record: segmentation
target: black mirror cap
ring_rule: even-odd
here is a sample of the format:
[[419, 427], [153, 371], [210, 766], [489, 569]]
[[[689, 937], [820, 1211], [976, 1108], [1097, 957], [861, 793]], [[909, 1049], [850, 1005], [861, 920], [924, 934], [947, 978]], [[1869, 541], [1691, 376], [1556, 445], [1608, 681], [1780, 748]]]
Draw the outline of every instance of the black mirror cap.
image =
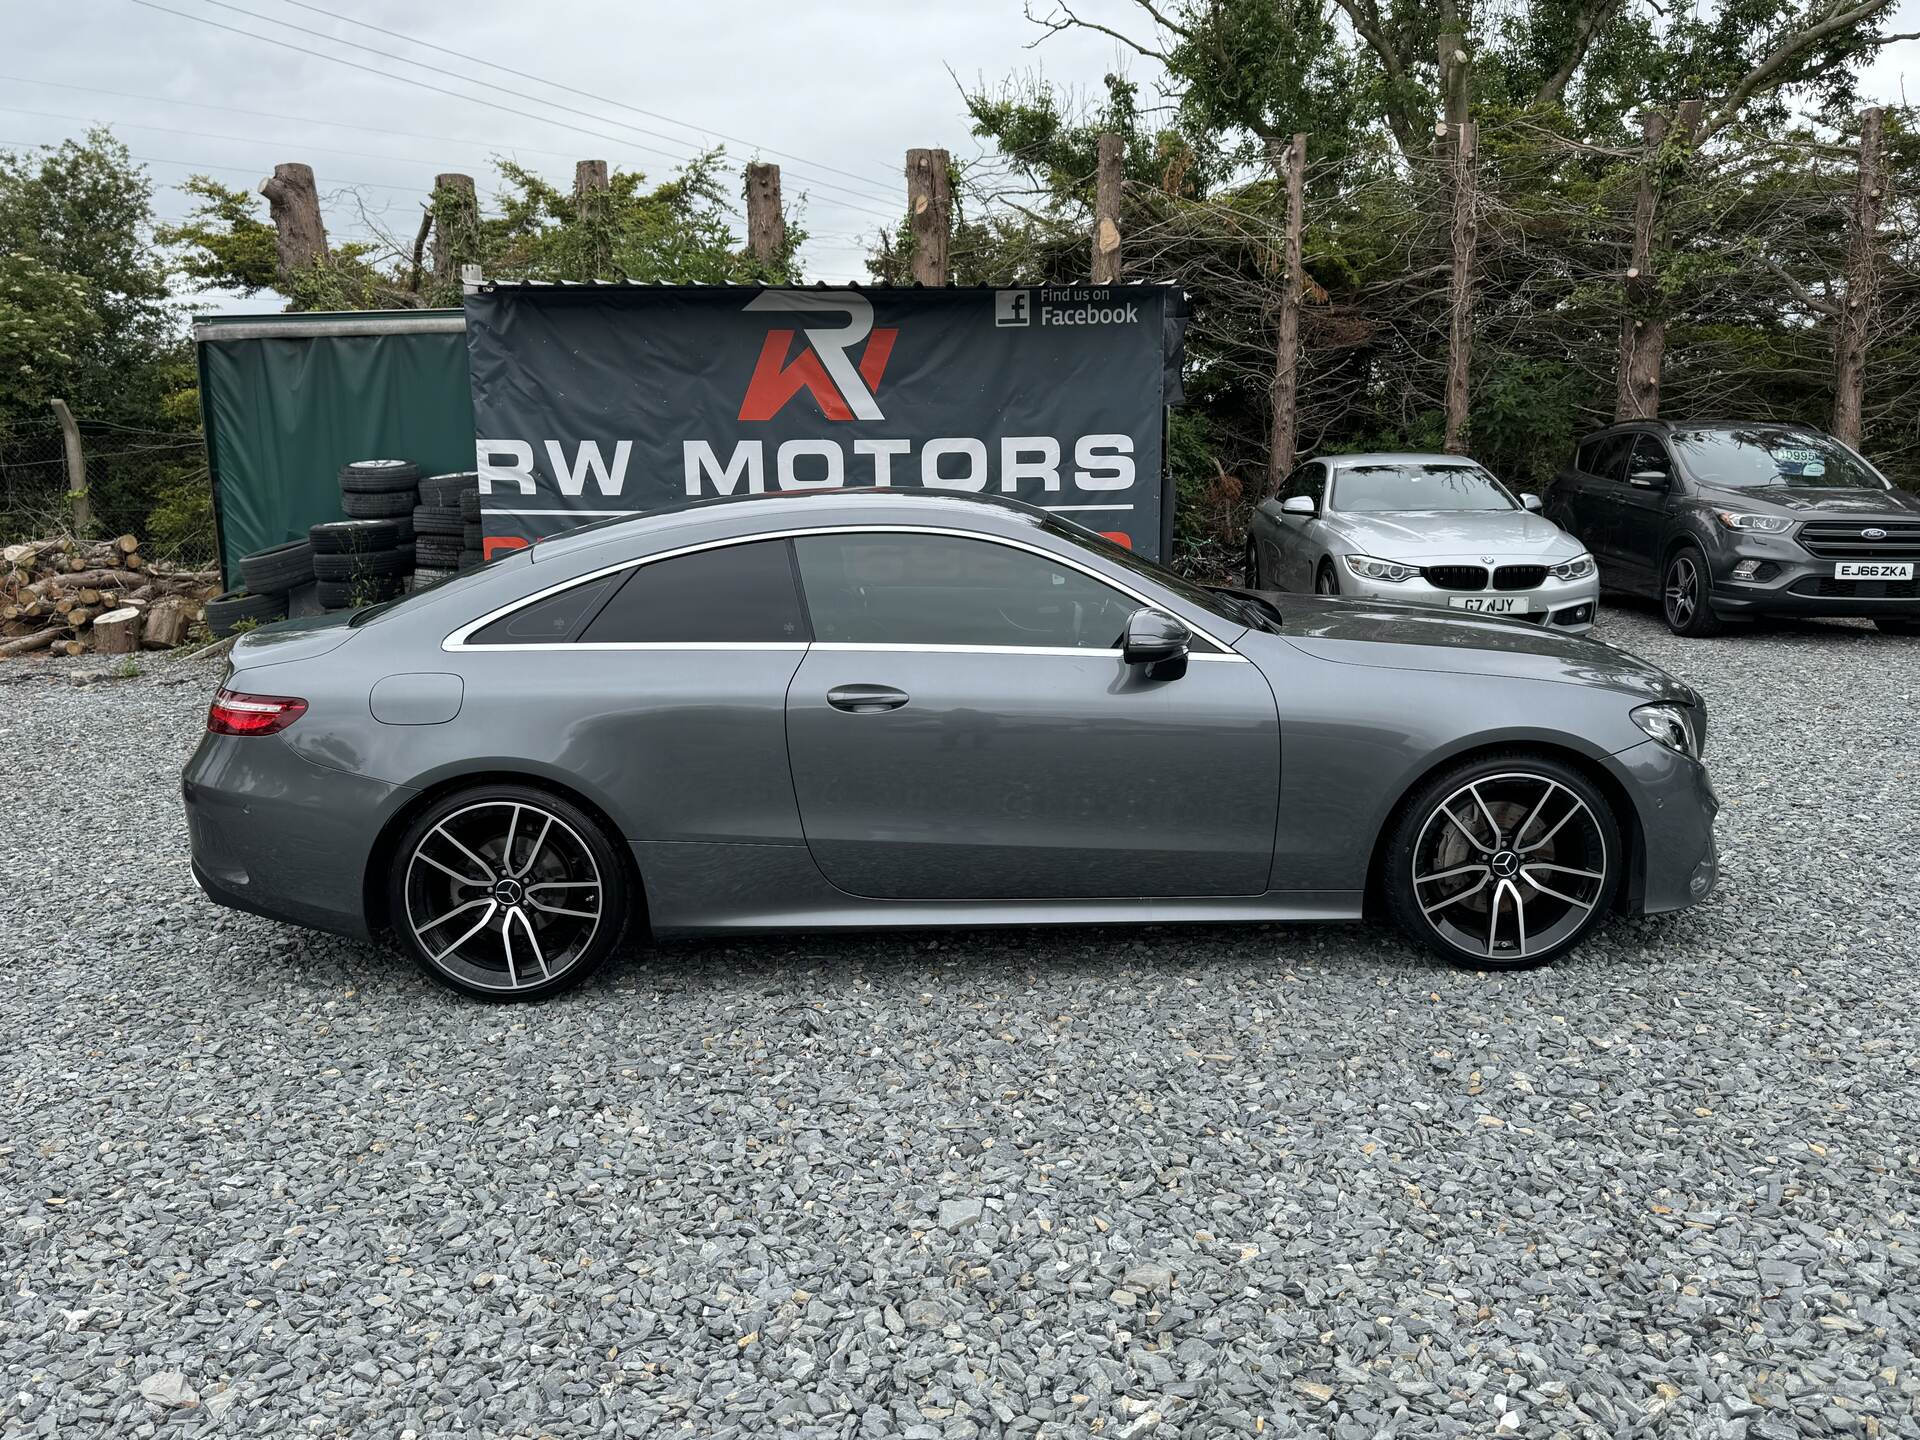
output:
[[1148, 666], [1148, 679], [1175, 679], [1184, 674], [1191, 646], [1192, 632], [1186, 624], [1166, 612], [1148, 607], [1134, 611], [1127, 622], [1123, 645], [1123, 659], [1126, 664]]

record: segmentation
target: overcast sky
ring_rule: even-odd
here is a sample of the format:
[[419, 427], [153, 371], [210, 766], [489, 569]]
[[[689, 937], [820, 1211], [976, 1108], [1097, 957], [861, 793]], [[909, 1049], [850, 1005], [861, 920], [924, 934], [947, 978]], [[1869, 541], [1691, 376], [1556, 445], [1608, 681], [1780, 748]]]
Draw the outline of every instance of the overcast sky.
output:
[[[727, 5], [475, 0], [448, 7], [395, 0], [0, 0], [0, 146], [55, 142], [106, 122], [149, 167], [162, 219], [180, 218], [187, 205], [174, 186], [196, 170], [251, 188], [279, 161], [304, 160], [317, 170], [332, 239], [365, 237], [361, 215], [409, 237], [436, 171], [468, 171], [491, 193], [491, 155], [508, 156], [568, 186], [575, 158], [601, 158], [660, 179], [697, 149], [724, 144], [731, 161], [778, 160], [790, 205], [801, 198], [811, 239], [802, 258], [810, 278], [863, 279], [866, 242], [901, 210], [905, 148], [943, 145], [963, 160], [978, 155], [955, 87], [1031, 69], [1092, 95], [1117, 67], [1150, 85], [1153, 69], [1112, 41], [1089, 33], [1054, 37], [1036, 51], [1019, 0], [956, 0], [940, 6], [880, 0], [787, 4], [732, 0]], [[1866, 78], [1872, 97], [1899, 102], [1908, 68], [1920, 67], [1920, 40], [1890, 48]], [[1137, 11], [1127, 0], [1082, 0], [1080, 14], [1132, 28]], [[1920, 0], [1900, 0], [1891, 30], [1920, 30]], [[497, 70], [369, 28], [377, 27], [505, 67]], [[202, 309], [269, 308], [211, 297], [195, 303]]]

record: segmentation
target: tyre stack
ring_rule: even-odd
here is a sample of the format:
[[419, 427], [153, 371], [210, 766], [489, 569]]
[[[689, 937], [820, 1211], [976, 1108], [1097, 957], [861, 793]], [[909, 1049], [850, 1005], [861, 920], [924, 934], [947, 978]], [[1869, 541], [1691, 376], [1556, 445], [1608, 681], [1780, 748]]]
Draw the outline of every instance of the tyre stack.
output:
[[412, 462], [394, 459], [375, 459], [352, 462], [342, 468], [339, 477], [343, 512], [351, 519], [386, 519], [394, 521], [399, 537], [397, 548], [401, 551], [403, 580], [414, 571], [416, 563], [413, 511], [418, 503], [418, 488], [421, 481], [420, 467]]
[[354, 608], [392, 598], [401, 593], [414, 564], [412, 544], [402, 545], [399, 518], [359, 518], [314, 525], [309, 532], [318, 602], [323, 610]]
[[237, 630], [284, 619], [289, 615], [289, 594], [314, 582], [313, 556], [309, 540], [303, 539], [283, 543], [242, 557], [238, 563], [243, 586], [220, 595], [206, 605], [205, 618], [209, 631], [216, 638], [224, 638]]
[[417, 589], [478, 566], [482, 547], [480, 501], [477, 472], [454, 472], [422, 478], [418, 483], [419, 503], [412, 513], [417, 562], [414, 585]]

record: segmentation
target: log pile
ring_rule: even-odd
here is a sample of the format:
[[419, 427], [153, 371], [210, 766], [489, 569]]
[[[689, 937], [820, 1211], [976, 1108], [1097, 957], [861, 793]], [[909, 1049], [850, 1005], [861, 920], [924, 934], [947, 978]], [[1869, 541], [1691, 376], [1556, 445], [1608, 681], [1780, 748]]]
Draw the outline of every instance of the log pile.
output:
[[84, 541], [64, 536], [0, 547], [0, 658], [39, 651], [72, 656], [93, 650], [106, 654], [130, 654], [142, 649], [165, 649], [180, 645], [200, 620], [206, 599], [218, 591], [218, 572], [185, 570], [145, 560], [137, 538], [131, 534], [104, 541]]

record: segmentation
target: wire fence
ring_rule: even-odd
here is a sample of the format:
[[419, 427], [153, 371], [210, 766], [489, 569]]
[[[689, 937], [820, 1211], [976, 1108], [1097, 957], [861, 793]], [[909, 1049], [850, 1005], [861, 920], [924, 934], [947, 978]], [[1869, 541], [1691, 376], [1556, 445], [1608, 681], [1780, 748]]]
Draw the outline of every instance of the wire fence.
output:
[[[197, 432], [169, 432], [82, 421], [82, 451], [92, 532], [97, 535], [135, 534], [147, 558], [195, 569], [218, 564], [210, 480], [203, 439]], [[63, 434], [57, 427], [0, 436], [0, 545], [72, 532], [74, 525]]]

